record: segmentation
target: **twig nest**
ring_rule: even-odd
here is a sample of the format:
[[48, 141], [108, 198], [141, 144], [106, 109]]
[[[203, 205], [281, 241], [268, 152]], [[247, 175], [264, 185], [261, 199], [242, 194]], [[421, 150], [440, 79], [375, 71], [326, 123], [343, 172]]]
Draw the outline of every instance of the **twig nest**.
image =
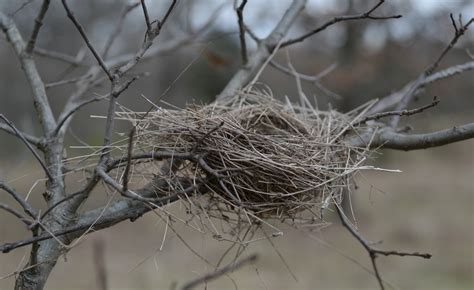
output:
[[332, 111], [323, 111], [282, 103], [263, 93], [253, 92], [240, 94], [225, 103], [215, 103], [203, 106], [191, 105], [182, 110], [157, 109], [138, 123], [141, 133], [138, 140], [141, 147], [152, 148], [156, 151], [170, 151], [178, 153], [191, 153], [196, 158], [184, 162], [179, 169], [177, 174], [193, 179], [196, 183], [203, 182], [210, 193], [207, 208], [213, 216], [225, 216], [225, 212], [237, 213], [243, 210], [257, 217], [294, 218], [299, 212], [332, 202], [339, 197], [343, 188], [347, 187], [366, 151], [348, 147], [343, 141], [344, 134], [350, 127], [351, 116]]

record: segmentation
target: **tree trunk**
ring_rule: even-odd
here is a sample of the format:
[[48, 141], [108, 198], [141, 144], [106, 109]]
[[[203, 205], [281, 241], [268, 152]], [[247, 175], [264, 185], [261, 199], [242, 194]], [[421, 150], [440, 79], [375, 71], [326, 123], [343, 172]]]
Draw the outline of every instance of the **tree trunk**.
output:
[[[52, 270], [61, 254], [61, 246], [55, 239], [51, 239], [39, 243], [39, 248], [37, 254], [35, 258], [30, 258], [30, 262], [25, 266], [24, 270], [19, 274], [15, 282], [15, 290], [26, 289], [33, 289], [38, 290], [43, 289]], [[35, 260], [37, 261], [34, 266], [31, 262]]]

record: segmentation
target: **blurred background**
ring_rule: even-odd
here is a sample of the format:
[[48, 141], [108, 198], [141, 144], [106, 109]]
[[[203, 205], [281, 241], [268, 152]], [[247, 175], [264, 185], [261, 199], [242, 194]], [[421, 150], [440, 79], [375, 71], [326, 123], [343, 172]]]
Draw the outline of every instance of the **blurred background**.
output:
[[[382, 248], [426, 252], [435, 255], [431, 260], [395, 257], [378, 259], [383, 277], [397, 289], [472, 289], [474, 285], [474, 140], [433, 149], [411, 152], [380, 151], [370, 162], [380, 167], [399, 169], [404, 173], [365, 172], [357, 177], [359, 188], [352, 197], [358, 227], [369, 240], [383, 240]], [[401, 88], [416, 77], [435, 60], [454, 35], [449, 15], [462, 13], [465, 21], [474, 16], [474, 1], [467, 0], [391, 0], [377, 10], [376, 15], [403, 15], [402, 19], [379, 21], [367, 20], [339, 23], [287, 50], [298, 73], [317, 75], [329, 67], [335, 68], [321, 82], [324, 88], [303, 82], [304, 93], [316, 100], [319, 108], [325, 109], [330, 106], [344, 112], [375, 98], [381, 98]], [[147, 73], [119, 98], [124, 107], [136, 111], [147, 110], [150, 105], [144, 97], [163, 106], [171, 105], [181, 107], [190, 102], [210, 103], [240, 66], [239, 35], [233, 0], [181, 0], [155, 43], [160, 56], [148, 59], [136, 68], [133, 73]], [[166, 225], [152, 213], [134, 223], [125, 223], [89, 236], [59, 262], [48, 283], [48, 289], [97, 289], [97, 265], [104, 263], [110, 289], [169, 289], [213, 269], [188, 249], [172, 231], [168, 233], [163, 249], [159, 252]], [[247, 248], [247, 252], [261, 254], [256, 266], [250, 266], [230, 275], [241, 289], [375, 289], [376, 279], [364, 269], [371, 269], [367, 255], [355, 240], [333, 219], [334, 224], [321, 230], [297, 230], [281, 226], [285, 234], [273, 241], [295, 276], [296, 280], [267, 241], [256, 242]], [[435, 95], [442, 101], [436, 108], [402, 121], [416, 132], [426, 132], [474, 121], [474, 75], [472, 71], [429, 86], [412, 107], [428, 104]], [[34, 135], [41, 133], [34, 111], [29, 89], [13, 51], [2, 33], [0, 40], [0, 111], [21, 129]], [[33, 161], [30, 154], [16, 138], [0, 133], [0, 178], [26, 194], [40, 207], [45, 207], [41, 200], [41, 171]], [[53, 1], [38, 39], [38, 47], [74, 56], [85, 52], [83, 64], [95, 63], [58, 1]], [[70, 4], [96, 47], [101, 48], [116, 24], [123, 8], [129, 2], [116, 0], [86, 1], [70, 0]], [[357, 0], [309, 0], [307, 8], [292, 28], [288, 37], [295, 36], [318, 26], [335, 16], [365, 12], [377, 2]], [[90, 116], [105, 114], [106, 103], [95, 103], [81, 110], [74, 119], [66, 141], [69, 156], [84, 155], [90, 151], [76, 147], [82, 144], [101, 145], [104, 121]], [[265, 37], [292, 1], [249, 0], [244, 13], [246, 24], [260, 37]], [[109, 58], [135, 52], [140, 46], [146, 30], [141, 9], [137, 8], [128, 15], [122, 32], [112, 48]], [[176, 224], [175, 229], [195, 251], [212, 263], [216, 262], [228, 246], [181, 224]], [[14, 18], [24, 37], [29, 36], [41, 0], [20, 1], [0, 0], [0, 10]], [[37, 55], [38, 65], [45, 83], [78, 77], [87, 72], [87, 65], [73, 65]], [[280, 99], [297, 95], [295, 80], [268, 65], [260, 79]], [[440, 69], [470, 61], [474, 50], [474, 31], [472, 27], [442, 62]], [[13, 241], [29, 234], [16, 221], [0, 211], [0, 243]], [[0, 255], [0, 278], [22, 267], [28, 249], [20, 249], [12, 253]], [[48, 98], [57, 114], [76, 87], [70, 84], [48, 88]], [[172, 41], [194, 33], [206, 24], [206, 31], [191, 42], [171, 51], [164, 51]], [[151, 19], [161, 18], [170, 1], [147, 1]], [[233, 281], [224, 277], [208, 285], [208, 289], [234, 289]], [[106, 81], [89, 91], [85, 97], [104, 94], [110, 89]], [[0, 279], [0, 289], [11, 289], [15, 277]], [[286, 56], [283, 50], [274, 57], [279, 63], [286, 64]], [[82, 181], [83, 176], [71, 177], [71, 190]], [[129, 124], [119, 122], [117, 132], [126, 132]], [[104, 196], [96, 196], [89, 206], [104, 202]], [[251, 38], [246, 38], [250, 51], [256, 47]], [[179, 215], [179, 207], [169, 209]], [[0, 194], [0, 201], [5, 203], [6, 197]]]

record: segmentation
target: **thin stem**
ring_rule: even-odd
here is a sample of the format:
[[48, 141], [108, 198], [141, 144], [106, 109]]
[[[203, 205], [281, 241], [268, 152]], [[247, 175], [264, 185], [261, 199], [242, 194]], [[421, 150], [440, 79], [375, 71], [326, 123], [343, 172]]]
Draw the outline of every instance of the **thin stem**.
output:
[[147, 33], [151, 32], [152, 30], [152, 28], [148, 12], [146, 5], [145, 0], [141, 0], [141, 5], [143, 12], [147, 28]]
[[280, 47], [281, 48], [300, 42], [301, 42], [314, 35], [339, 22], [346, 21], [365, 19], [378, 20], [397, 19], [402, 17], [402, 15], [384, 16], [379, 17], [370, 15], [385, 2], [383, 0], [379, 0], [379, 2], [369, 10], [367, 12], [357, 15], [352, 15], [342, 16], [336, 17], [329, 21], [328, 21], [319, 27], [311, 31], [293, 39], [283, 42]]
[[238, 17], [239, 35], [241, 51], [241, 55], [242, 65], [246, 65], [248, 61], [247, 49], [245, 35], [246, 31], [243, 17], [243, 13], [245, 6], [246, 5], [248, 1], [247, 0], [243, 0], [242, 2], [236, 10], [237, 15]]
[[43, 169], [47, 176], [49, 180], [53, 182], [54, 181], [53, 177], [48, 168], [44, 162], [25, 137], [23, 135], [14, 125], [14, 124], [7, 119], [3, 114], [0, 114], [0, 119], [2, 119], [7, 125], [11, 127], [11, 128], [20, 139], [27, 147], [39, 163]]
[[19, 195], [15, 190], [4, 183], [0, 181], [0, 188], [10, 194], [20, 205], [27, 214], [34, 219], [38, 216], [37, 211]]
[[390, 256], [392, 255], [397, 256], [409, 256], [418, 257], [426, 259], [430, 259], [432, 255], [431, 254], [414, 252], [401, 252], [392, 250], [388, 251], [382, 250], [372, 247], [370, 242], [365, 239], [352, 225], [340, 208], [336, 203], [336, 210], [343, 226], [349, 231], [352, 236], [354, 236], [365, 249], [369, 255], [375, 275], [379, 284], [381, 290], [385, 289], [381, 275], [377, 266], [376, 261], [377, 255], [381, 255]]
[[35, 20], [35, 25], [33, 29], [32, 33], [26, 47], [25, 52], [30, 55], [33, 52], [35, 45], [40, 29], [43, 24], [43, 20], [49, 7], [50, 1], [51, 0], [43, 0], [43, 4], [42, 5], [39, 13], [36, 19]]
[[114, 77], [109, 70], [107, 66], [88, 38], [83, 27], [82, 26], [77, 20], [67, 4], [66, 0], [62, 0], [62, 3], [68, 17], [72, 22], [76, 28], [79, 32], [89, 49], [92, 53], [99, 64], [108, 77], [111, 82], [115, 81], [114, 80]]

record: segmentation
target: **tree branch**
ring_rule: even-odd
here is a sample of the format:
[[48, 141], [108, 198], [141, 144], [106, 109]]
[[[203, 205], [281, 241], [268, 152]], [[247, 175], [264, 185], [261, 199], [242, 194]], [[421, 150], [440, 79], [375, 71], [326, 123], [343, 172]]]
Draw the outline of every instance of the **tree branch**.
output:
[[[21, 134], [29, 143], [33, 145], [38, 149], [42, 151], [44, 150], [45, 142], [41, 139], [37, 137], [28, 134], [19, 130], [18, 130]], [[10, 127], [6, 124], [4, 123], [0, 123], [0, 130], [2, 130], [11, 135], [18, 137], [18, 134]]]
[[13, 208], [5, 204], [0, 203], [0, 209], [2, 209], [11, 214], [17, 218], [21, 221], [28, 227], [31, 225], [31, 221], [25, 217], [19, 212]]
[[[462, 23], [462, 19], [460, 14], [459, 19], [459, 23], [460, 27], [458, 28], [453, 18], [452, 14], [449, 15], [452, 21], [455, 31], [453, 38], [447, 46], [441, 53], [437, 59], [420, 75], [411, 87], [409, 87], [397, 105], [396, 110], [402, 110], [407, 108], [413, 98], [416, 94], [422, 83], [424, 83], [426, 78], [433, 74], [436, 69], [439, 65], [442, 60], [446, 55], [454, 46], [460, 38], [468, 29], [470, 24], [474, 23], [474, 18], [471, 18], [464, 26]], [[400, 116], [396, 115], [391, 118], [390, 125], [393, 129], [399, 124]]]
[[430, 254], [414, 252], [402, 252], [391, 250], [387, 251], [378, 249], [372, 246], [370, 242], [365, 239], [352, 225], [340, 208], [336, 203], [336, 210], [343, 226], [349, 231], [352, 236], [354, 236], [365, 249], [369, 255], [371, 260], [373, 269], [381, 290], [385, 289], [381, 276], [376, 263], [376, 259], [378, 255], [391, 256], [391, 255], [398, 256], [409, 256], [418, 257], [426, 259], [430, 259], [432, 255]]
[[125, 6], [122, 11], [118, 22], [115, 26], [114, 30], [110, 35], [105, 44], [103, 52], [103, 58], [106, 59], [115, 40], [116, 40], [120, 33], [124, 25], [126, 16], [137, 7], [141, 4], [137, 2], [135, 3], [130, 3]]
[[417, 108], [411, 110], [393, 111], [384, 112], [371, 115], [364, 117], [362, 120], [358, 121], [351, 126], [356, 127], [359, 125], [371, 120], [379, 120], [379, 119], [387, 117], [396, 115], [401, 116], [409, 116], [420, 113], [439, 104], [440, 100], [435, 96], [430, 104]]
[[33, 29], [32, 33], [28, 42], [25, 50], [26, 54], [30, 54], [32, 53], [35, 46], [36, 40], [43, 22], [43, 20], [49, 7], [50, 1], [51, 0], [43, 0], [43, 4], [42, 5], [39, 13], [36, 19], [35, 20], [35, 25]]
[[77, 20], [67, 4], [66, 0], [61, 0], [64, 8], [66, 12], [67, 16], [72, 22], [79, 32], [83, 39], [86, 44], [101, 67], [102, 69], [108, 77], [111, 82], [113, 82], [114, 78], [107, 66], [88, 38], [82, 26]]
[[34, 219], [36, 219], [38, 215], [37, 211], [19, 195], [15, 190], [4, 183], [0, 181], [0, 189], [4, 190], [5, 191], [12, 196], [19, 205], [23, 208], [24, 212]]
[[137, 194], [146, 198], [157, 196], [162, 196], [154, 199], [153, 203], [139, 201], [128, 198], [124, 198], [109, 205], [91, 210], [78, 215], [75, 223], [71, 226], [51, 233], [45, 232], [38, 236], [10, 243], [6, 243], [0, 246], [0, 252], [7, 253], [14, 249], [26, 246], [30, 244], [66, 235], [68, 240], [72, 240], [86, 233], [94, 232], [103, 229], [107, 228], [123, 221], [128, 220], [134, 221], [146, 213], [154, 209], [168, 204], [178, 200], [182, 196], [190, 192], [183, 192], [179, 194], [169, 192], [169, 195], [163, 196], [161, 190], [165, 191], [170, 188], [166, 180], [155, 176], [153, 180], [141, 189], [137, 190]]
[[241, 53], [241, 55], [242, 65], [246, 65], [248, 61], [247, 49], [245, 37], [245, 33], [246, 31], [244, 22], [243, 17], [243, 13], [246, 3], [247, 5], [247, 0], [242, 0], [242, 2], [236, 9], [236, 13], [238, 18], [239, 34]]
[[75, 66], [85, 66], [86, 64], [81, 61], [78, 61], [75, 57], [59, 52], [47, 49], [36, 47], [34, 49], [34, 54], [44, 57], [56, 60]]
[[56, 125], [56, 122], [47, 97], [43, 81], [42, 81], [34, 61], [28, 54], [25, 54], [25, 50], [26, 46], [23, 39], [14, 22], [7, 16], [0, 12], [0, 27], [6, 35], [8, 40], [14, 49], [16, 54], [19, 59], [26, 77], [29, 85], [33, 93], [34, 106], [36, 110], [45, 135], [48, 136], [53, 132]]
[[[453, 66], [443, 70], [437, 72], [425, 78], [421, 81], [417, 83], [416, 89], [414, 94], [416, 95], [422, 88], [431, 83], [451, 77], [462, 73], [467, 71], [474, 70], [474, 61], [473, 61], [462, 64]], [[400, 90], [389, 95], [381, 99], [366, 113], [367, 115], [379, 113], [391, 108], [398, 104], [401, 100], [407, 93], [410, 88], [414, 87], [415, 82], [411, 82], [406, 85]]]
[[68, 119], [83, 107], [91, 103], [100, 101], [106, 99], [107, 95], [106, 97], [102, 97], [94, 98], [87, 100], [83, 101], [75, 106], [75, 107], [71, 109], [60, 118], [57, 126], [54, 132], [54, 134], [56, 137], [59, 133], [62, 127]]
[[352, 146], [363, 147], [370, 145], [371, 148], [375, 148], [379, 147], [384, 148], [409, 151], [412, 150], [424, 149], [441, 146], [457, 142], [474, 138], [474, 123], [470, 123], [464, 125], [452, 127], [452, 128], [425, 134], [405, 134], [393, 132], [393, 129], [387, 127], [381, 129], [377, 132], [370, 132], [351, 138], [347, 143]]
[[140, 0], [140, 1], [144, 16], [146, 25], [147, 27], [147, 34], [152, 32], [152, 28], [148, 12], [146, 5], [145, 0]]
[[339, 22], [346, 21], [365, 19], [377, 20], [396, 19], [401, 18], [403, 15], [385, 16], [379, 16], [381, 17], [371, 15], [374, 11], [384, 3], [384, 0], [379, 0], [379, 2], [368, 11], [364, 13], [358, 15], [354, 15], [342, 16], [336, 17], [329, 21], [328, 21], [319, 27], [307, 33], [293, 39], [286, 41], [281, 44], [281, 48], [303, 41], [308, 38], [324, 30], [330, 26]]
[[167, 20], [174, 8], [176, 4], [176, 0], [173, 0], [167, 11], [165, 15], [161, 21], [157, 23], [157, 27], [147, 32], [147, 36], [139, 51], [135, 55], [133, 58], [123, 65], [118, 69], [117, 68], [116, 74], [120, 77], [135, 66], [135, 65], [139, 63], [142, 58], [147, 50], [152, 46], [153, 42], [159, 35], [163, 26]]
[[134, 126], [130, 132], [129, 135], [129, 139], [127, 153], [127, 163], [123, 174], [123, 178], [122, 187], [125, 192], [128, 190], [129, 176], [131, 168], [134, 140], [134, 136], [136, 131], [136, 127]]
[[251, 81], [255, 74], [267, 60], [273, 52], [276, 47], [281, 41], [299, 14], [303, 9], [307, 1], [305, 0], [293, 0], [293, 1], [269, 36], [260, 42], [256, 52], [250, 56], [248, 64], [237, 71], [216, 99], [220, 101], [224, 100], [234, 95], [239, 90], [245, 86]]
[[0, 119], [2, 119], [7, 125], [11, 127], [11, 128], [15, 133], [18, 138], [23, 142], [30, 151], [41, 166], [46, 174], [48, 178], [50, 181], [54, 181], [53, 177], [48, 168], [44, 162], [28, 141], [22, 134], [14, 125], [14, 124], [7, 119], [3, 114], [0, 114]]

